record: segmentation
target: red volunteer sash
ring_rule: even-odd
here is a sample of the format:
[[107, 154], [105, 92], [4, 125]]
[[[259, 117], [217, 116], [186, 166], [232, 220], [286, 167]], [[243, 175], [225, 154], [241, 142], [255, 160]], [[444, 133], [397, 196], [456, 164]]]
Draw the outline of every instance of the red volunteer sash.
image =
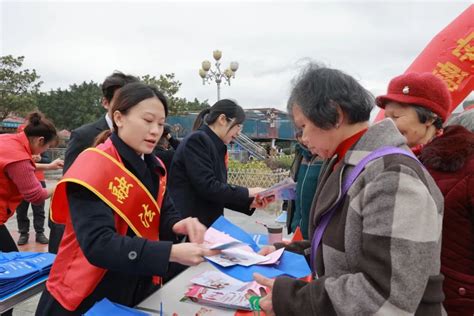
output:
[[165, 193], [166, 185], [165, 177], [161, 177], [158, 201], [156, 201], [140, 180], [134, 175], [119, 161], [107, 153], [97, 148], [88, 148], [78, 156], [75, 162], [67, 172], [57, 186], [51, 201], [51, 218], [54, 222], [64, 224], [69, 216], [69, 206], [66, 194], [66, 183], [75, 183], [85, 187], [92, 192], [116, 212], [138, 236], [151, 240], [157, 240], [159, 236], [160, 206]]

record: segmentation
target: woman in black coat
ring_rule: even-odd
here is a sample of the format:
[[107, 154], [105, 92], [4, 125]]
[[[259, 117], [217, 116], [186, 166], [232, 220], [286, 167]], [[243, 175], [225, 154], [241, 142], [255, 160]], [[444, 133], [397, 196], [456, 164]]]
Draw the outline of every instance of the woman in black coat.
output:
[[223, 212], [225, 207], [251, 216], [257, 207], [262, 207], [266, 206], [267, 201], [254, 199], [256, 195], [264, 189], [260, 188], [248, 188], [227, 184], [227, 145], [239, 135], [245, 118], [245, 114], [242, 108], [233, 101], [225, 99], [217, 102], [210, 108], [203, 110], [197, 117], [193, 127], [195, 131], [184, 138], [175, 153], [170, 171], [169, 184], [169, 190], [177, 209], [185, 216], [197, 217], [203, 225], [210, 226]]
[[[157, 288], [158, 280], [155, 276], [167, 277], [167, 272], [177, 263], [188, 266], [203, 263], [204, 257], [217, 254], [199, 244], [204, 240], [205, 227], [195, 219], [182, 217], [175, 208], [164, 187], [165, 168], [151, 153], [162, 133], [167, 112], [166, 98], [156, 88], [140, 83], [129, 83], [121, 89], [111, 109], [114, 131], [106, 141], [93, 150], [89, 149], [80, 154], [66, 174], [52, 201], [52, 219], [62, 219], [67, 226], [36, 312], [36, 316], [82, 315], [101, 299], [106, 298], [113, 302], [132, 307], [136, 305]], [[126, 187], [126, 194], [106, 196], [111, 184], [120, 180]], [[177, 236], [187, 235], [191, 242], [174, 244]], [[126, 174], [137, 181], [132, 185], [125, 180]], [[110, 131], [99, 135], [99, 140], [105, 140]], [[70, 210], [59, 208], [66, 202]], [[99, 157], [112, 157], [104, 161]]]

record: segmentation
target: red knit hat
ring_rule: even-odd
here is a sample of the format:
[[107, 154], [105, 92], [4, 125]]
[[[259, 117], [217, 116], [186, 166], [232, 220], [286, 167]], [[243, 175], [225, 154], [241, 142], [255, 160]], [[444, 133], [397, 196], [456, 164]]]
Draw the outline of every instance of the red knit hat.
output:
[[452, 101], [451, 100], [451, 95], [445, 82], [431, 73], [407, 73], [392, 79], [389, 84], [387, 93], [388, 94], [376, 97], [376, 103], [380, 108], [385, 108], [386, 103], [393, 101], [393, 102], [417, 105], [430, 110], [438, 115], [444, 122], [449, 115]]

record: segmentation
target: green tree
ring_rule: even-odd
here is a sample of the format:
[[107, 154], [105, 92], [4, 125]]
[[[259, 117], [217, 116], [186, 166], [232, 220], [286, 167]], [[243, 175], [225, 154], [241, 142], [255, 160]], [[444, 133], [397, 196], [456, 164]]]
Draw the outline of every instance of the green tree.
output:
[[169, 73], [171, 74], [160, 75], [157, 80], [156, 76], [145, 75], [140, 78], [140, 80], [147, 84], [157, 86], [160, 91], [169, 99], [174, 98], [176, 94], [179, 90], [182, 84], [182, 83], [177, 80], [174, 73]]
[[38, 92], [42, 82], [38, 80], [40, 77], [35, 70], [21, 69], [24, 61], [24, 56], [14, 57], [12, 55], [0, 56], [0, 121], [6, 118], [11, 112], [18, 115], [24, 115], [29, 111], [35, 108], [36, 102], [34, 95]]
[[187, 100], [186, 98], [175, 98], [173, 106], [170, 110], [170, 115], [179, 115], [186, 114], [190, 112], [199, 112], [204, 109], [210, 107], [208, 100], [201, 102], [196, 98], [192, 102]]
[[144, 82], [151, 85], [155, 85], [166, 97], [168, 102], [169, 115], [176, 115], [185, 114], [189, 112], [200, 111], [205, 108], [209, 107], [208, 100], [201, 102], [196, 98], [192, 102], [187, 100], [186, 98], [180, 98], [176, 96], [182, 84], [179, 80], [176, 79], [174, 73], [169, 73], [171, 74], [160, 75], [158, 79], [154, 76], [146, 75], [139, 78]]
[[50, 92], [37, 94], [38, 108], [49, 118], [53, 120], [57, 128], [62, 129], [67, 129], [71, 130], [84, 124], [92, 122], [96, 120], [105, 113], [105, 109], [101, 105], [102, 94], [100, 85], [92, 81], [88, 82], [84, 82], [79, 85], [75, 84], [70, 85], [68, 89], [64, 90], [60, 89], [52, 90]]

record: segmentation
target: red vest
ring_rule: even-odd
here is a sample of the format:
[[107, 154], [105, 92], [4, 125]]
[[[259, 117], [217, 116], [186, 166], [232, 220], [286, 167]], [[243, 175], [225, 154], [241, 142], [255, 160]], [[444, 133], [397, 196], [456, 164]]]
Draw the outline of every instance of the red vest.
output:
[[[35, 166], [33, 161], [28, 139], [25, 133], [22, 132], [17, 134], [4, 134], [0, 135], [0, 225], [4, 224], [10, 216], [12, 216], [16, 208], [23, 198], [16, 186], [5, 173], [5, 167], [14, 162], [25, 160], [29, 160]], [[11, 212], [8, 214], [7, 210], [8, 208]]]
[[[66, 309], [72, 311], [76, 310], [83, 300], [93, 292], [107, 271], [89, 263], [79, 245], [71, 221], [65, 187], [68, 182], [77, 183], [89, 189], [114, 210], [115, 223], [117, 234], [125, 236], [129, 227], [140, 237], [158, 241], [159, 231], [159, 214], [166, 187], [166, 176], [159, 175], [160, 188], [158, 192], [159, 196], [155, 198], [151, 196], [141, 182], [131, 182], [129, 176], [139, 181], [125, 168], [117, 151], [109, 138], [105, 143], [94, 149], [90, 148], [80, 154], [76, 160], [58, 184], [52, 198], [51, 207], [51, 220], [66, 224], [57, 256], [51, 270], [46, 286], [51, 295]], [[128, 191], [121, 191], [122, 194], [113, 188], [107, 179], [97, 177], [96, 167], [108, 170], [112, 168], [118, 168], [119, 164], [121, 173], [111, 173], [110, 179], [121, 178], [126, 183], [122, 188], [132, 187], [135, 191], [128, 195]], [[136, 200], [137, 193], [146, 194], [152, 199], [157, 211], [152, 213], [151, 218], [156, 220], [149, 222], [145, 220], [151, 211], [139, 214], [142, 203]], [[128, 202], [133, 203], [133, 207], [127, 207]], [[127, 213], [127, 209], [135, 210]], [[91, 157], [91, 152], [96, 155]], [[162, 166], [165, 165], [158, 159]], [[100, 187], [99, 182], [104, 184]], [[125, 178], [120, 177], [125, 174]]]

